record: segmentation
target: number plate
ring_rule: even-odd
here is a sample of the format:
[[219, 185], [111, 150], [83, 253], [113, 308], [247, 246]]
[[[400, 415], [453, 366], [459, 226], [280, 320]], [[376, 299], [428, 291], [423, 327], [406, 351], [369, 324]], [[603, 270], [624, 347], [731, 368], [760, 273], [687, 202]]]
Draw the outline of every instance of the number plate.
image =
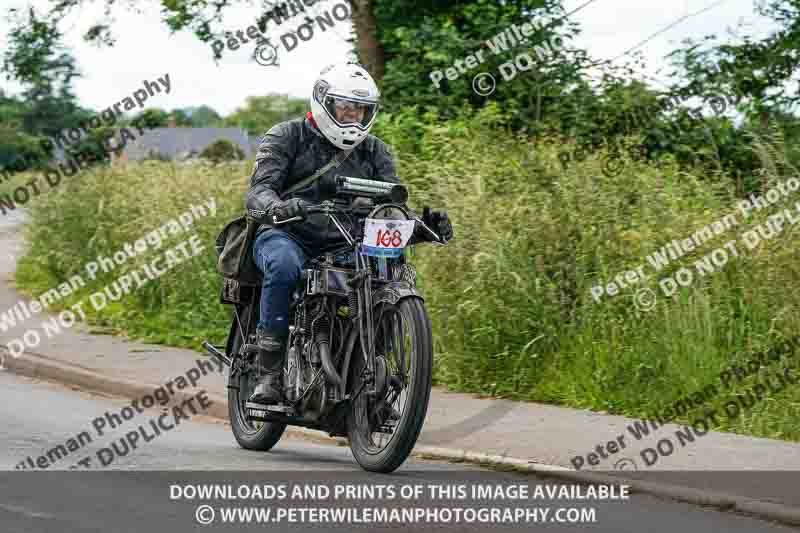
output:
[[406, 246], [414, 230], [415, 224], [415, 220], [396, 220], [374, 219], [365, 219], [365, 233], [362, 245], [362, 253], [372, 256], [385, 257], [393, 257], [402, 255], [403, 248]]

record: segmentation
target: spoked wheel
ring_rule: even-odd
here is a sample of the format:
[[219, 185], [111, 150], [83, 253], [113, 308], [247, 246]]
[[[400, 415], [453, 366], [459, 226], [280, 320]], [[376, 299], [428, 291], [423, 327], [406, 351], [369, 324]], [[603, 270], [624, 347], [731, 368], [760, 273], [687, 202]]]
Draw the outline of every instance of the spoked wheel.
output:
[[[280, 440], [286, 428], [285, 423], [255, 421], [247, 419], [245, 404], [254, 389], [257, 382], [255, 367], [251, 365], [251, 369], [248, 373], [246, 366], [243, 372], [239, 372], [235, 378], [236, 382], [229, 384], [240, 388], [228, 388], [228, 395], [229, 417], [233, 433], [238, 443], [245, 449], [268, 451]], [[243, 341], [241, 333], [237, 330], [230, 354], [238, 353], [242, 345]]]
[[382, 304], [374, 310], [376, 347], [375, 382], [376, 396], [371, 399], [367, 393], [368, 387], [361, 388], [366, 378], [365, 358], [359, 349], [351, 367], [350, 380], [352, 384], [351, 394], [358, 395], [348, 416], [347, 427], [351, 450], [356, 460], [365, 470], [383, 473], [393, 472], [405, 461], [415, 445], [426, 416], [431, 387], [433, 354], [430, 322], [423, 303], [415, 298], [405, 298], [396, 305]]

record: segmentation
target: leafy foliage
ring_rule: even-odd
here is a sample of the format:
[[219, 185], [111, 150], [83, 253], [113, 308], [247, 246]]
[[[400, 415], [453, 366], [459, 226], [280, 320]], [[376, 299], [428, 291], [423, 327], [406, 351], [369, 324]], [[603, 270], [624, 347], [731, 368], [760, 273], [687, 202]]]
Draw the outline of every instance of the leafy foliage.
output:
[[242, 128], [252, 135], [261, 136], [274, 125], [280, 122], [305, 115], [308, 110], [308, 101], [289, 97], [288, 95], [270, 94], [265, 96], [256, 96], [248, 98], [244, 107], [238, 109], [222, 120], [225, 126]]
[[226, 139], [219, 139], [207, 147], [200, 153], [200, 157], [208, 159], [215, 163], [219, 163], [225, 161], [242, 160], [245, 158], [245, 154], [241, 147]]
[[[25, 87], [18, 99], [0, 94], [0, 115], [2, 119], [4, 132], [0, 147], [0, 164], [6, 166], [14, 161], [44, 152], [38, 144], [44, 137], [54, 135], [85, 117], [87, 113], [76, 104], [72, 88], [72, 81], [79, 76], [74, 58], [61, 44], [63, 36], [54, 20], [39, 16], [33, 8], [28, 8], [25, 17], [18, 13], [16, 18], [18, 25], [9, 32], [9, 45], [3, 55], [3, 68], [7, 79], [15, 79]], [[16, 135], [9, 130], [16, 130]]]
[[141, 127], [149, 129], [167, 127], [170, 119], [170, 114], [166, 111], [156, 108], [147, 108], [137, 115], [133, 120], [133, 122], [140, 125]]
[[188, 116], [192, 127], [218, 127], [222, 122], [221, 116], [211, 107], [204, 105], [196, 108], [187, 108], [183, 110]]

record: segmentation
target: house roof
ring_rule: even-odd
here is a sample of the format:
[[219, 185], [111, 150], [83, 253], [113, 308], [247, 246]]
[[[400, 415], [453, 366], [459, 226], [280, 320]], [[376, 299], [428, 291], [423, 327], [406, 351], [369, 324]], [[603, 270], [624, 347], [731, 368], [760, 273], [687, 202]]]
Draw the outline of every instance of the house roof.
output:
[[143, 134], [127, 145], [123, 150], [123, 156], [130, 160], [141, 160], [147, 157], [149, 153], [153, 152], [161, 154], [171, 159], [175, 159], [185, 154], [194, 152], [198, 153], [214, 142], [219, 139], [227, 139], [242, 148], [247, 159], [254, 153], [253, 144], [246, 131], [240, 128], [155, 128], [150, 130], [145, 130]]

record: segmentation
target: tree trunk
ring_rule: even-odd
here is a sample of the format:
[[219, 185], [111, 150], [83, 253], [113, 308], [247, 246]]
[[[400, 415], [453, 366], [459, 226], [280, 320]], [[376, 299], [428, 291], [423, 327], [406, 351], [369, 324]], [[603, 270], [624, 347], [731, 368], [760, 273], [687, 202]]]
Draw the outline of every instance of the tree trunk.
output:
[[349, 0], [353, 12], [352, 17], [356, 35], [358, 57], [360, 61], [377, 82], [383, 78], [385, 70], [385, 60], [383, 48], [377, 36], [377, 23], [373, 11], [373, 0]]
[[766, 109], [762, 109], [759, 114], [760, 124], [762, 131], [766, 132], [769, 128], [770, 124], [770, 112]]

